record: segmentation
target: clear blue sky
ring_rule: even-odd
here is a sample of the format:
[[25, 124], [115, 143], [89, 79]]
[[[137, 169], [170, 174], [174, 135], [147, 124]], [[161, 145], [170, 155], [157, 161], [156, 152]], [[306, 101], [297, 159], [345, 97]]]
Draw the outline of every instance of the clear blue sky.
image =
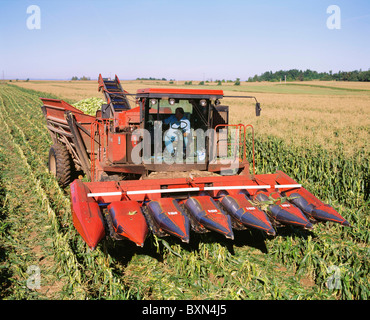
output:
[[[95, 80], [100, 72], [104, 77], [116, 74], [122, 79], [134, 79], [138, 77], [162, 77], [180, 80], [225, 79], [234, 79], [238, 77], [245, 80], [250, 76], [268, 71], [284, 70], [293, 68], [323, 71], [348, 71], [356, 69], [368, 70], [370, 66], [370, 0], [364, 0], [315, 0], [307, 1], [285, 0], [101, 0], [0, 0], [0, 77], [26, 79], [69, 79], [73, 76], [88, 76]], [[325, 10], [333, 3], [341, 8], [341, 30], [331, 30], [327, 28], [326, 21], [330, 15]], [[28, 5], [38, 5], [41, 12], [41, 30], [28, 30], [26, 23], [30, 15], [26, 12]]]

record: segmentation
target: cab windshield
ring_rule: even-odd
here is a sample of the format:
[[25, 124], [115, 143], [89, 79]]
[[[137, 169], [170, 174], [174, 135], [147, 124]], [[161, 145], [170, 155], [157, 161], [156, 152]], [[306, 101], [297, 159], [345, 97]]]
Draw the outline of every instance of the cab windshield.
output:
[[182, 108], [184, 112], [184, 117], [190, 121], [191, 127], [195, 130], [199, 128], [206, 129], [208, 120], [208, 102], [206, 106], [201, 106], [199, 100], [179, 99], [173, 99], [164, 98], [160, 99], [149, 99], [149, 110], [146, 123], [149, 128], [153, 125], [154, 121], [163, 121], [172, 115], [175, 115], [177, 108]]
[[175, 114], [175, 110], [180, 107], [183, 108], [184, 112], [190, 116], [193, 112], [193, 105], [187, 100], [176, 100], [171, 104], [169, 100], [170, 99], [151, 99], [150, 102], [150, 114], [155, 114], [157, 115], [155, 120], [160, 120], [160, 114]]
[[182, 140], [183, 151], [183, 156], [189, 159], [198, 156], [198, 141], [204, 141], [202, 132], [206, 132], [208, 128], [208, 124], [209, 100], [203, 99], [180, 99], [168, 98], [147, 98], [145, 105], [145, 111], [144, 128], [150, 133], [151, 147], [151, 157], [154, 157], [154, 153], [158, 151], [162, 151], [164, 156], [171, 156], [175, 153], [178, 154], [181, 147], [179, 140]]

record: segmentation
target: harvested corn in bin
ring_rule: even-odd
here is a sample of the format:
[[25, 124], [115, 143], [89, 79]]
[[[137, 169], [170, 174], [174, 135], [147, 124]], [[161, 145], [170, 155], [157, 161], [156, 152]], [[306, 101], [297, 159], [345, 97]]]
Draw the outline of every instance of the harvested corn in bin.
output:
[[79, 101], [73, 105], [76, 108], [80, 110], [85, 113], [85, 114], [94, 116], [96, 115], [96, 111], [100, 109], [102, 104], [104, 104], [104, 102], [102, 99], [94, 97], [92, 97], [90, 98], [84, 99]]

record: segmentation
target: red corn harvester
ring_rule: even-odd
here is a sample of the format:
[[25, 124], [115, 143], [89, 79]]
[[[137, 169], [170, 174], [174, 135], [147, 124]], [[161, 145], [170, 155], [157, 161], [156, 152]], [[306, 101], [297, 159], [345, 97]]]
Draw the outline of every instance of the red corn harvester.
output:
[[[276, 226], [291, 225], [312, 230], [314, 222], [329, 221], [349, 226], [348, 222], [330, 206], [323, 203], [294, 180], [281, 171], [271, 174], [255, 174], [254, 153], [254, 134], [252, 125], [228, 124], [229, 108], [219, 102], [224, 98], [255, 98], [256, 116], [260, 115], [260, 105], [254, 96], [225, 96], [221, 90], [158, 88], [139, 89], [135, 95], [123, 90], [117, 75], [113, 80], [99, 77], [98, 87], [108, 101], [91, 117], [62, 100], [41, 98], [43, 104], [42, 108], [53, 143], [49, 153], [49, 169], [55, 176], [62, 187], [70, 186], [71, 206], [74, 225], [91, 250], [107, 235], [117, 240], [128, 239], [142, 247], [149, 231], [160, 237], [170, 235], [189, 243], [191, 231], [202, 233], [211, 231], [221, 233], [227, 238], [234, 239], [233, 229], [255, 228], [271, 235], [276, 235]], [[247, 140], [253, 154], [253, 166], [251, 171], [247, 159]], [[88, 182], [73, 178], [82, 171]], [[246, 139], [249, 129], [252, 134], [250, 139]]]

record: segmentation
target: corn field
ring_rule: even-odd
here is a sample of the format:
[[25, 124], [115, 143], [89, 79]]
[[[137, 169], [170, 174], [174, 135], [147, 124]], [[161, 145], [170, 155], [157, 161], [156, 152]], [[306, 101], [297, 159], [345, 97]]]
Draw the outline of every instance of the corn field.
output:
[[[52, 143], [40, 108], [41, 104], [39, 97], [47, 94], [2, 83], [0, 90], [0, 299], [283, 299], [353, 299], [366, 300], [370, 298], [370, 285], [369, 266], [370, 250], [369, 191], [370, 187], [369, 164], [369, 149], [361, 148], [351, 155], [344, 155], [339, 144], [335, 152], [329, 152], [318, 145], [310, 148], [286, 144], [282, 139], [271, 136], [256, 135], [256, 173], [273, 173], [278, 169], [286, 173], [323, 201], [330, 204], [351, 224], [353, 228], [344, 228], [335, 224], [317, 224], [312, 232], [290, 227], [281, 227], [276, 237], [267, 236], [258, 231], [251, 230], [235, 231], [235, 240], [231, 241], [215, 233], [193, 234], [191, 244], [184, 244], [172, 237], [160, 239], [150, 234], [143, 249], [127, 241], [117, 242], [105, 239], [94, 252], [88, 248], [73, 226], [71, 216], [68, 190], [61, 189], [53, 176], [48, 173], [47, 164], [49, 148]], [[35, 281], [34, 270], [39, 270], [39, 282]]]

